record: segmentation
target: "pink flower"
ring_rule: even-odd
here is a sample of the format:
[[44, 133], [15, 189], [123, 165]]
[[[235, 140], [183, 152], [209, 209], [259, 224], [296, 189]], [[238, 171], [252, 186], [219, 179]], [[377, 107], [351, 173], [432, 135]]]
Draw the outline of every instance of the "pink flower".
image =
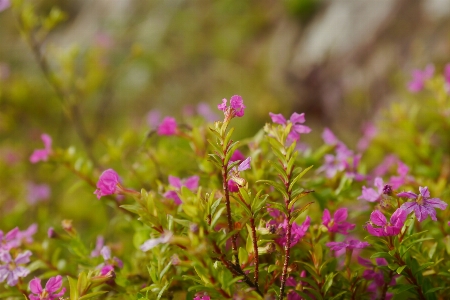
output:
[[62, 277], [59, 275], [55, 277], [51, 277], [47, 282], [43, 290], [41, 283], [41, 279], [35, 278], [29, 282], [29, 287], [32, 293], [29, 296], [30, 300], [53, 300], [63, 296], [67, 288], [62, 287]]
[[229, 120], [236, 116], [237, 117], [241, 117], [244, 115], [245, 105], [244, 105], [242, 97], [238, 95], [235, 95], [231, 97], [230, 102], [230, 106], [227, 107], [227, 99], [223, 99], [221, 104], [218, 105], [218, 109], [224, 112], [225, 116], [225, 120]]
[[362, 188], [362, 195], [357, 198], [357, 199], [361, 200], [365, 200], [371, 202], [375, 202], [380, 200], [382, 195], [383, 195], [383, 190], [384, 186], [382, 178], [378, 177], [376, 177], [374, 181], [374, 186], [378, 189], [376, 190], [372, 188], [366, 188], [364, 185]]
[[198, 188], [199, 177], [197, 176], [192, 176], [185, 179], [181, 179], [177, 177], [169, 175], [168, 179], [171, 186], [177, 190], [171, 190], [167, 191], [164, 195], [165, 198], [171, 199], [176, 203], [174, 204], [180, 205], [182, 202], [178, 195], [178, 192], [182, 190], [180, 189], [184, 186], [188, 188], [189, 190], [194, 191]]
[[450, 64], [447, 64], [444, 69], [444, 78], [447, 85], [447, 90], [450, 91]]
[[158, 245], [167, 243], [172, 239], [173, 233], [169, 231], [165, 231], [159, 238], [156, 238], [150, 239], [143, 243], [140, 247], [141, 250], [145, 252], [146, 252], [152, 249]]
[[[378, 210], [376, 210], [371, 213], [370, 220], [371, 223], [367, 225], [367, 229], [370, 234], [374, 236], [391, 236], [399, 234], [406, 220], [408, 214], [403, 210], [399, 208], [392, 215], [389, 222], [387, 222], [386, 217]], [[375, 228], [373, 225], [380, 226]]]
[[238, 150], [235, 150], [232, 155], [229, 161], [232, 162], [238, 161], [242, 161], [245, 160], [245, 156]]
[[6, 235], [0, 229], [0, 253], [2, 249], [3, 250], [9, 251], [10, 249], [19, 247], [20, 246], [20, 242], [18, 238], [20, 231], [18, 227], [15, 227], [15, 228], [9, 231]]
[[288, 135], [287, 139], [289, 142], [298, 141], [300, 138], [300, 134], [307, 134], [311, 132], [311, 128], [307, 126], [301, 124], [305, 122], [305, 114], [303, 113], [299, 114], [294, 112], [291, 116], [288, 122], [282, 114], [275, 114], [270, 112], [269, 114], [273, 122], [279, 124], [286, 126], [289, 122], [292, 123], [292, 127]]
[[205, 292], [201, 292], [197, 293], [193, 299], [194, 300], [209, 300], [211, 299], [209, 295]]
[[440, 208], [441, 210], [445, 210], [448, 204], [438, 198], [430, 198], [430, 194], [427, 187], [419, 187], [420, 195], [410, 192], [403, 192], [396, 195], [399, 197], [403, 197], [415, 200], [413, 201], [404, 203], [399, 209], [405, 210], [407, 214], [411, 213], [414, 210], [417, 220], [421, 222], [426, 219], [429, 214], [432, 220], [437, 221], [435, 208]]
[[120, 191], [120, 187], [117, 186], [120, 185], [120, 179], [117, 173], [112, 169], [108, 169], [103, 172], [100, 177], [97, 183], [97, 190], [93, 193], [96, 194], [98, 199], [99, 199], [103, 196], [111, 195], [116, 193]]
[[158, 135], [164, 135], [168, 136], [177, 134], [177, 124], [175, 119], [171, 117], [165, 117], [162, 122], [159, 126], [157, 130]]
[[101, 253], [101, 251], [104, 245], [104, 240], [103, 236], [99, 235], [100, 236], [97, 236], [95, 249], [91, 252], [90, 256], [93, 257], [98, 257]]
[[29, 273], [31, 271], [22, 266], [18, 266], [27, 263], [31, 260], [29, 258], [32, 253], [28, 250], [24, 252], [17, 255], [15, 259], [13, 259], [8, 251], [0, 251], [0, 260], [5, 264], [0, 266], [0, 282], [4, 282], [6, 280], [8, 285], [13, 286], [17, 285], [18, 281], [20, 277], [26, 277]]
[[5, 10], [10, 7], [11, 3], [10, 4], [10, 0], [0, 0], [0, 12], [4, 11]]
[[322, 219], [322, 223], [326, 228], [327, 226], [329, 232], [335, 232], [343, 234], [348, 234], [348, 230], [353, 230], [355, 227], [355, 225], [345, 221], [347, 219], [348, 215], [347, 208], [341, 208], [335, 211], [333, 218], [332, 219], [328, 209], [325, 209], [323, 215]]
[[[298, 225], [295, 221], [292, 225], [291, 232], [291, 236], [290, 247], [292, 247], [298, 243], [305, 235], [309, 228], [311, 220], [309, 216], [307, 216], [304, 222], [300, 225]], [[280, 232], [281, 237], [276, 240], [276, 242], [280, 245], [284, 247], [287, 241], [286, 238], [286, 232], [288, 224], [287, 220], [283, 220], [285, 221], [283, 223], [279, 225], [278, 232]]]
[[49, 199], [51, 193], [50, 186], [46, 184], [36, 184], [30, 181], [27, 185], [27, 197], [28, 203], [32, 205], [45, 200]]
[[322, 134], [322, 139], [324, 140], [325, 144], [332, 146], [335, 146], [341, 143], [342, 143], [334, 134], [329, 128], [325, 128]]
[[434, 72], [434, 65], [430, 64], [426, 66], [426, 67], [423, 71], [417, 69], [412, 71], [412, 79], [408, 84], [408, 88], [410, 92], [416, 93], [422, 90], [424, 87], [425, 82], [433, 76]]
[[19, 232], [17, 235], [17, 239], [20, 243], [24, 243], [29, 244], [33, 242], [33, 237], [32, 237], [37, 231], [38, 226], [37, 225], [36, 223], [32, 223], [27, 229], [23, 231], [19, 231]]
[[338, 251], [343, 249], [347, 249], [351, 250], [356, 249], [361, 249], [370, 246], [370, 244], [366, 242], [359, 241], [354, 239], [350, 239], [350, 240], [342, 242], [330, 242], [325, 245], [330, 248], [333, 251]]
[[104, 263], [100, 264], [97, 268], [101, 268], [100, 274], [103, 276], [107, 274], [112, 270], [114, 270], [114, 266], [116, 266], [119, 268], [123, 268], [123, 263], [120, 259], [116, 257], [112, 257], [111, 253], [111, 249], [107, 246], [103, 246], [100, 252], [104, 260]]
[[32, 163], [36, 163], [40, 161], [47, 161], [49, 156], [52, 152], [51, 146], [52, 144], [52, 140], [50, 136], [46, 134], [41, 134], [41, 138], [44, 144], [44, 149], [38, 149], [34, 150], [34, 151], [30, 157], [30, 162]]
[[358, 151], [362, 152], [366, 150], [369, 147], [370, 143], [377, 133], [377, 129], [373, 123], [367, 123], [364, 127], [363, 132], [363, 136], [358, 142], [357, 147]]

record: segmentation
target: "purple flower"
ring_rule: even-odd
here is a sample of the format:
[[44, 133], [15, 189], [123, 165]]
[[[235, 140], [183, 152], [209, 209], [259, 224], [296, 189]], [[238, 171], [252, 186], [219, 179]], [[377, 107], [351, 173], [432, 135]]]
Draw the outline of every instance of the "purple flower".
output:
[[10, 249], [19, 247], [20, 245], [20, 241], [18, 238], [20, 231], [18, 227], [17, 227], [7, 232], [9, 233], [5, 234], [0, 229], [0, 251], [3, 250], [9, 251]]
[[[304, 222], [300, 225], [294, 222], [292, 225], [291, 232], [291, 236], [290, 247], [292, 247], [298, 243], [305, 235], [309, 228], [310, 224], [310, 220], [311, 220], [309, 216], [307, 216]], [[284, 222], [278, 225], [278, 232], [280, 233], [281, 237], [275, 240], [280, 245], [284, 247], [286, 243], [286, 232], [288, 224], [288, 220], [284, 220]]]
[[152, 249], [158, 245], [167, 243], [172, 239], [173, 233], [169, 231], [165, 231], [159, 238], [156, 238], [150, 239], [143, 243], [140, 247], [141, 250], [145, 252]]
[[[291, 116], [289, 120], [290, 123], [292, 123], [292, 127], [288, 135], [287, 139], [289, 142], [298, 141], [300, 137], [300, 134], [306, 134], [311, 132], [311, 128], [307, 126], [301, 124], [305, 122], [305, 118], [304, 113], [299, 114], [294, 112]], [[286, 126], [288, 122], [284, 117], [283, 115], [279, 114], [275, 114], [270, 112], [269, 114], [273, 122], [279, 124]]]
[[361, 249], [370, 246], [370, 244], [366, 242], [359, 241], [354, 239], [352, 239], [342, 242], [330, 242], [325, 245], [330, 248], [333, 251], [338, 251], [343, 249], [347, 249], [351, 250], [356, 249]]
[[176, 120], [172, 117], [165, 117], [159, 126], [157, 130], [158, 135], [167, 135], [165, 136], [175, 135], [177, 132], [177, 125]]
[[[367, 229], [370, 234], [374, 236], [393, 236], [399, 234], [406, 220], [408, 214], [403, 210], [399, 207], [392, 215], [389, 222], [387, 222], [386, 217], [378, 210], [376, 210], [371, 213], [370, 220], [371, 223], [367, 225]], [[373, 225], [380, 226], [375, 228]]]
[[332, 178], [338, 173], [343, 171], [347, 171], [347, 176], [354, 177], [358, 175], [355, 171], [359, 162], [360, 156], [356, 155], [341, 142], [336, 145], [336, 155], [327, 154], [324, 158], [326, 162], [319, 168], [318, 168], [317, 172], [324, 172], [328, 178]]
[[347, 208], [341, 208], [335, 211], [333, 218], [332, 219], [328, 209], [325, 209], [323, 215], [322, 220], [322, 224], [331, 232], [335, 232], [347, 235], [348, 234], [348, 230], [353, 230], [355, 227], [355, 225], [345, 221], [347, 219], [348, 215]]
[[67, 288], [62, 287], [62, 277], [59, 275], [55, 277], [51, 277], [47, 282], [43, 290], [41, 283], [41, 279], [35, 278], [29, 282], [29, 287], [32, 293], [29, 296], [30, 300], [53, 300], [63, 296]]
[[101, 251], [104, 245], [104, 240], [103, 236], [99, 235], [100, 236], [97, 236], [95, 249], [91, 252], [90, 256], [93, 257], [98, 257], [101, 253]]
[[366, 188], [364, 185], [362, 188], [362, 195], [357, 198], [357, 199], [361, 200], [365, 200], [371, 202], [375, 202], [380, 200], [383, 194], [383, 190], [384, 186], [382, 178], [378, 177], [376, 177], [374, 181], [374, 186], [378, 189], [376, 190], [372, 188]]
[[230, 162], [241, 161], [245, 160], [245, 156], [238, 150], [235, 150], [232, 155], [230, 159]]
[[0, 12], [4, 11], [5, 10], [10, 7], [11, 3], [10, 5], [10, 0], [0, 0]]
[[211, 299], [209, 295], [205, 292], [198, 292], [193, 299], [194, 300], [209, 300]]
[[103, 276], [107, 274], [112, 270], [114, 270], [114, 266], [116, 266], [119, 268], [123, 268], [123, 263], [120, 259], [116, 257], [112, 257], [111, 253], [111, 249], [107, 246], [103, 246], [100, 252], [105, 262], [96, 267], [101, 269], [100, 273]]
[[335, 146], [341, 143], [341, 142], [334, 134], [329, 128], [325, 128], [322, 134], [322, 138], [327, 145]]
[[50, 186], [46, 184], [36, 184], [30, 181], [27, 185], [27, 197], [28, 203], [32, 205], [45, 200], [49, 199], [51, 193]]
[[25, 264], [30, 261], [29, 257], [33, 254], [28, 250], [24, 252], [17, 255], [17, 258], [13, 259], [8, 251], [0, 251], [0, 261], [6, 264], [0, 266], [0, 282], [4, 282], [6, 280], [8, 285], [13, 286], [17, 285], [19, 277], [26, 277], [30, 271], [24, 267], [19, 265]]
[[404, 203], [399, 209], [405, 210], [407, 214], [411, 213], [414, 210], [417, 220], [421, 222], [426, 219], [429, 214], [432, 220], [437, 221], [435, 208], [440, 208], [441, 210], [445, 210], [448, 204], [438, 198], [430, 198], [430, 194], [427, 187], [419, 187], [420, 195], [410, 192], [403, 192], [396, 195], [399, 197], [403, 197], [415, 200], [413, 201]]
[[434, 65], [430, 64], [426, 66], [426, 67], [423, 71], [417, 69], [412, 71], [412, 79], [408, 84], [408, 88], [410, 92], [416, 93], [420, 91], [424, 88], [425, 81], [426, 81], [432, 77], [434, 73]]
[[358, 151], [362, 152], [366, 150], [369, 147], [370, 143], [377, 133], [377, 129], [373, 123], [369, 123], [364, 126], [363, 133], [363, 137], [358, 141], [357, 146]]
[[192, 176], [185, 179], [181, 179], [177, 177], [169, 175], [168, 179], [171, 186], [177, 190], [171, 190], [167, 191], [164, 195], [165, 198], [171, 199], [173, 200], [175, 204], [180, 205], [182, 202], [180, 198], [179, 197], [177, 192], [179, 192], [183, 186], [187, 187], [189, 190], [194, 191], [198, 188], [199, 177], [197, 176]]
[[218, 115], [212, 111], [212, 110], [208, 104], [203, 102], [202, 102], [197, 105], [197, 113], [209, 122], [213, 122], [217, 120], [218, 120]]
[[27, 229], [23, 231], [19, 231], [19, 232], [17, 235], [17, 239], [20, 243], [24, 242], [23, 243], [29, 244], [33, 242], [33, 237], [32, 237], [37, 231], [38, 226], [37, 225], [36, 223], [32, 223]]
[[34, 150], [34, 151], [30, 157], [30, 162], [32, 163], [36, 163], [40, 161], [47, 161], [49, 156], [52, 152], [51, 146], [52, 144], [52, 140], [50, 136], [46, 134], [41, 134], [41, 138], [44, 144], [44, 149], [38, 149]]
[[230, 105], [231, 106], [227, 107], [227, 99], [223, 99], [221, 104], [218, 105], [218, 109], [224, 112], [225, 118], [225, 120], [229, 120], [236, 116], [237, 117], [241, 117], [244, 115], [245, 105], [244, 105], [242, 97], [238, 95], [235, 95], [231, 97], [230, 101]]
[[449, 84], [450, 86], [450, 64], [447, 64], [444, 69], [444, 78], [448, 86]]
[[[235, 192], [237, 192], [239, 188], [245, 185], [246, 181], [240, 176], [240, 172], [242, 172], [251, 168], [250, 164], [251, 162], [251, 157], [248, 157], [248, 158], [241, 162], [237, 167], [238, 168], [234, 167], [231, 171], [230, 169], [230, 179], [228, 183], [228, 187], [230, 188], [231, 187], [230, 191]], [[231, 181], [235, 183], [235, 185], [229, 182]]]
[[103, 196], [111, 195], [116, 193], [120, 191], [120, 189], [118, 186], [120, 183], [120, 179], [117, 173], [112, 169], [108, 169], [103, 172], [100, 177], [97, 183], [97, 190], [93, 193], [96, 194], [98, 199], [99, 199]]

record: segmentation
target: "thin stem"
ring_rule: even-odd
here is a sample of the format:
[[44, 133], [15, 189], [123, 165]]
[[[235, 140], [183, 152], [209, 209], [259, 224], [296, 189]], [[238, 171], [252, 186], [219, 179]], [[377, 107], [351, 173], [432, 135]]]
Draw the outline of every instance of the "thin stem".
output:
[[253, 247], [255, 260], [254, 282], [257, 289], [259, 289], [259, 256], [257, 242], [256, 229], [254, 219], [252, 216], [250, 219], [251, 230], [253, 243]]
[[280, 293], [279, 299], [281, 300], [284, 298], [284, 294], [285, 286], [287, 279], [287, 275], [288, 267], [290, 256], [290, 252], [291, 234], [292, 224], [290, 224], [290, 213], [289, 211], [288, 218], [288, 224], [286, 234], [286, 241], [284, 249], [285, 251], [285, 257], [282, 274], [281, 280]]
[[[423, 294], [421, 286], [418, 283], [412, 272], [408, 266], [405, 270], [407, 276], [404, 277], [412, 284], [415, 285], [419, 296], [419, 299], [424, 300], [427, 298]], [[395, 258], [396, 258], [399, 265], [401, 266], [406, 265], [406, 264], [401, 257], [398, 252], [395, 254]]]
[[385, 300], [386, 298], [387, 291], [393, 275], [395, 273], [392, 271], [393, 270], [389, 271], [388, 277], [384, 284], [382, 288], [381, 296], [380, 300]]

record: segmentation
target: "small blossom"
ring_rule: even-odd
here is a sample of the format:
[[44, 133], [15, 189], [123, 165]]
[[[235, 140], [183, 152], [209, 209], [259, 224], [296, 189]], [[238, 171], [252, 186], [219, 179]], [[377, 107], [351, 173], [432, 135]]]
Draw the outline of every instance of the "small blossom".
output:
[[200, 293], [196, 293], [195, 298], [194, 296], [193, 300], [209, 300], [211, 299], [209, 295], [205, 292], [198, 292]]
[[[309, 228], [311, 220], [309, 216], [307, 216], [304, 222], [300, 225], [295, 222], [292, 225], [291, 232], [291, 236], [290, 247], [292, 247], [298, 243], [305, 235]], [[288, 224], [288, 220], [284, 220], [284, 222], [279, 225], [278, 230], [279, 233], [281, 237], [275, 240], [278, 244], [284, 247], [287, 241], [286, 240], [286, 232]]]
[[294, 112], [291, 116], [288, 122], [282, 114], [275, 114], [270, 112], [269, 114], [273, 122], [279, 124], [286, 126], [289, 122], [292, 123], [292, 127], [288, 135], [287, 140], [287, 141], [291, 142], [300, 140], [300, 134], [307, 134], [311, 132], [311, 128], [307, 126], [301, 124], [305, 122], [305, 118], [304, 113], [299, 114]]
[[167, 243], [172, 239], [173, 233], [169, 231], [165, 231], [159, 238], [150, 239], [143, 243], [140, 247], [141, 250], [145, 252], [152, 249], [158, 245]]
[[101, 269], [101, 272], [100, 272], [102, 276], [107, 274], [112, 270], [114, 270], [115, 265], [119, 268], [123, 268], [123, 263], [120, 259], [116, 257], [112, 257], [111, 253], [111, 249], [107, 246], [103, 246], [100, 252], [105, 262], [96, 267]]
[[228, 186], [231, 187], [231, 191], [238, 191], [240, 187], [244, 186], [246, 182], [240, 175], [240, 172], [242, 172], [251, 168], [250, 164], [251, 160], [251, 157], [248, 157], [248, 158], [241, 162], [237, 167], [238, 168], [234, 167], [231, 171], [230, 169], [230, 180], [228, 181], [232, 181], [237, 185], [230, 184], [230, 182], [228, 182]]
[[244, 105], [242, 97], [238, 95], [235, 95], [231, 97], [230, 102], [230, 106], [227, 107], [227, 99], [222, 99], [222, 103], [218, 105], [218, 109], [224, 112], [226, 122], [230, 120], [234, 117], [241, 117], [244, 115], [245, 105]]
[[348, 234], [348, 230], [353, 230], [355, 227], [355, 225], [345, 221], [347, 219], [348, 215], [347, 208], [341, 208], [335, 211], [333, 218], [332, 219], [328, 209], [325, 209], [323, 215], [322, 220], [322, 224], [327, 227], [328, 231], [333, 232], [344, 234]]
[[157, 130], [158, 135], [164, 135], [169, 136], [174, 135], [178, 132], [176, 120], [172, 117], [165, 117], [159, 126]]
[[0, 12], [4, 11], [5, 10], [10, 7], [11, 3], [10, 4], [10, 0], [0, 0]]
[[5, 234], [0, 229], [0, 251], [3, 250], [9, 251], [10, 249], [19, 247], [20, 246], [20, 242], [18, 238], [20, 231], [18, 227], [17, 227], [7, 232], [9, 233]]
[[28, 203], [32, 205], [45, 200], [49, 199], [51, 193], [50, 186], [46, 184], [36, 184], [30, 181], [27, 185], [27, 197]]
[[235, 150], [232, 155], [230, 159], [230, 162], [241, 161], [245, 160], [245, 156], [243, 155], [241, 151], [237, 150]]
[[369, 146], [371, 141], [375, 137], [377, 133], [377, 129], [375, 125], [373, 123], [369, 123], [364, 126], [363, 133], [363, 137], [358, 141], [357, 146], [357, 150], [361, 152], [365, 151]]
[[[367, 224], [367, 229], [369, 233], [374, 236], [393, 236], [399, 234], [406, 220], [408, 214], [403, 210], [399, 208], [392, 215], [389, 222], [387, 222], [386, 217], [378, 210], [376, 210], [371, 213], [370, 220], [371, 224]], [[374, 228], [374, 225], [379, 226]]]
[[350, 240], [342, 242], [330, 242], [325, 245], [330, 248], [333, 251], [338, 251], [344, 249], [351, 249], [349, 250], [357, 249], [361, 249], [370, 246], [370, 244], [366, 242], [359, 241], [354, 239], [350, 239]]
[[168, 179], [170, 186], [171, 186], [177, 190], [171, 190], [167, 191], [164, 195], [165, 198], [171, 199], [175, 202], [174, 203], [178, 205], [182, 204], [182, 202], [179, 196], [178, 197], [178, 192], [180, 191], [183, 186], [187, 187], [189, 190], [194, 191], [198, 188], [199, 177], [197, 176], [192, 176], [185, 179], [181, 179], [177, 177], [169, 175]]
[[48, 238], [55, 238], [57, 237], [57, 233], [55, 232], [53, 227], [49, 227], [47, 233]]
[[58, 299], [64, 295], [66, 288], [62, 286], [62, 278], [59, 274], [58, 276], [50, 278], [47, 282], [43, 290], [41, 283], [41, 279], [35, 278], [29, 282], [29, 287], [32, 293], [29, 296], [30, 300], [51, 300]]
[[365, 200], [371, 202], [376, 202], [380, 200], [383, 194], [384, 185], [383, 182], [382, 178], [378, 177], [376, 177], [374, 181], [374, 185], [377, 189], [376, 190], [372, 188], [366, 188], [364, 185], [362, 188], [362, 195], [357, 198], [360, 200]]
[[417, 69], [412, 72], [412, 79], [408, 84], [408, 88], [411, 92], [416, 93], [422, 90], [424, 87], [425, 82], [433, 76], [434, 72], [434, 66], [430, 64], [426, 66], [426, 67], [423, 71]]
[[332, 146], [335, 146], [341, 143], [342, 143], [334, 134], [329, 128], [325, 128], [322, 134], [322, 139], [324, 140], [325, 144]]
[[421, 222], [426, 219], [429, 214], [432, 220], [437, 221], [435, 208], [438, 208], [442, 210], [445, 210], [448, 204], [438, 198], [430, 198], [430, 194], [427, 187], [419, 187], [420, 192], [418, 195], [414, 193], [410, 192], [403, 192], [396, 195], [399, 197], [403, 197], [415, 200], [414, 201], [405, 203], [399, 208], [405, 211], [409, 214], [414, 210], [417, 220]]
[[385, 186], [384, 184], [383, 190], [383, 194], [387, 195], [391, 195], [393, 191], [393, 189], [391, 185], [386, 184]]
[[31, 271], [22, 266], [18, 266], [28, 263], [30, 261], [29, 257], [33, 254], [28, 250], [24, 252], [17, 255], [15, 259], [13, 259], [8, 251], [0, 251], [0, 261], [4, 263], [4, 265], [0, 265], [0, 282], [4, 282], [6, 280], [8, 285], [13, 286], [17, 285], [18, 281], [20, 277], [26, 277]]
[[23, 231], [19, 231], [19, 232], [17, 235], [17, 239], [20, 243], [24, 243], [29, 244], [33, 242], [33, 237], [32, 237], [37, 231], [38, 226], [37, 225], [36, 223], [32, 223], [27, 229]]
[[52, 152], [51, 146], [52, 144], [52, 140], [50, 136], [46, 134], [41, 134], [41, 138], [44, 144], [44, 149], [38, 149], [34, 150], [34, 151], [30, 157], [30, 162], [32, 163], [36, 163], [40, 161], [47, 161], [49, 156]]
[[102, 173], [97, 184], [97, 190], [93, 193], [96, 194], [98, 199], [99, 199], [103, 196], [111, 195], [116, 193], [120, 191], [120, 189], [118, 186], [120, 183], [120, 179], [118, 174], [112, 169], [108, 169]]

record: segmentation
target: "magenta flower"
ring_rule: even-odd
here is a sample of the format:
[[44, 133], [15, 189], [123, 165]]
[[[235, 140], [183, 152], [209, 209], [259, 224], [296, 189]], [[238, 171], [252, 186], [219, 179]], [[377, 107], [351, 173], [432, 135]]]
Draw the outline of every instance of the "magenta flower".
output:
[[245, 156], [238, 150], [235, 150], [232, 155], [229, 161], [232, 162], [238, 161], [242, 161], [245, 160]]
[[433, 76], [434, 72], [434, 65], [430, 64], [426, 66], [426, 67], [423, 71], [417, 69], [412, 72], [412, 79], [408, 84], [408, 88], [410, 92], [416, 93], [422, 90], [424, 87], [425, 82]]
[[98, 257], [101, 253], [101, 251], [104, 245], [104, 240], [103, 236], [99, 235], [100, 236], [97, 236], [95, 249], [91, 252], [90, 256], [93, 257]]
[[447, 86], [450, 86], [450, 64], [447, 64], [444, 69], [444, 77], [445, 81], [447, 84]]
[[403, 197], [415, 200], [413, 201], [404, 203], [399, 209], [405, 210], [407, 214], [411, 213], [414, 210], [417, 220], [421, 222], [426, 219], [429, 214], [432, 220], [437, 221], [435, 208], [440, 208], [441, 210], [445, 210], [448, 204], [438, 198], [430, 198], [430, 194], [427, 187], [419, 187], [420, 195], [410, 192], [403, 192], [396, 195], [399, 197]]
[[158, 245], [167, 243], [172, 239], [173, 233], [169, 231], [165, 231], [159, 238], [156, 238], [150, 239], [143, 243], [140, 247], [141, 250], [145, 252], [152, 249]]
[[374, 185], [377, 189], [376, 190], [372, 188], [366, 188], [364, 185], [362, 188], [362, 195], [357, 198], [357, 199], [361, 200], [365, 200], [371, 202], [376, 202], [380, 200], [383, 194], [383, 190], [384, 186], [382, 178], [378, 177], [376, 177], [374, 181]]
[[[291, 236], [290, 247], [292, 247], [298, 243], [305, 235], [309, 228], [311, 220], [309, 216], [307, 216], [304, 222], [300, 225], [294, 222], [292, 225], [291, 232]], [[285, 219], [283, 223], [279, 224], [277, 233], [278, 232], [280, 233], [281, 237], [275, 240], [278, 244], [284, 247], [287, 241], [286, 240], [286, 232], [288, 224], [288, 223], [287, 219], [286, 221]]]
[[182, 186], [186, 186], [189, 190], [194, 191], [198, 188], [199, 177], [197, 176], [192, 176], [185, 179], [181, 179], [177, 177], [169, 175], [168, 179], [171, 186], [177, 190], [171, 190], [167, 191], [164, 195], [165, 198], [171, 199], [173, 200], [175, 204], [180, 205], [182, 202], [179, 196], [178, 197], [178, 192], [181, 191]]
[[105, 262], [101, 264], [96, 268], [100, 268], [101, 270], [100, 272], [102, 276], [107, 274], [112, 270], [114, 270], [115, 265], [119, 268], [123, 268], [123, 263], [120, 259], [116, 257], [112, 257], [111, 253], [111, 249], [107, 246], [103, 246], [100, 252]]
[[324, 140], [325, 144], [332, 146], [335, 146], [342, 143], [329, 128], [325, 128], [322, 134], [322, 139]]
[[317, 170], [318, 173], [325, 172], [327, 178], [332, 178], [340, 172], [346, 171], [347, 175], [351, 177], [356, 177], [359, 175], [355, 171], [359, 162], [360, 156], [356, 155], [341, 142], [336, 145], [336, 155], [328, 154], [324, 156], [325, 163], [319, 168]]
[[198, 292], [193, 299], [194, 300], [209, 300], [211, 299], [209, 295], [205, 292]]
[[30, 181], [27, 185], [27, 197], [28, 203], [32, 205], [45, 200], [49, 199], [51, 193], [50, 186], [46, 184], [36, 184]]
[[158, 135], [164, 135], [168, 136], [177, 134], [178, 130], [177, 128], [177, 124], [175, 119], [171, 117], [165, 117], [159, 126], [157, 130]]
[[335, 211], [333, 218], [332, 219], [328, 209], [325, 209], [323, 215], [322, 220], [322, 224], [327, 228], [329, 232], [335, 232], [347, 235], [348, 234], [348, 230], [352, 230], [354, 229], [356, 225], [345, 221], [347, 219], [348, 215], [347, 208], [341, 208]]
[[93, 193], [96, 194], [98, 199], [99, 199], [103, 196], [111, 195], [117, 193], [121, 190], [120, 186], [120, 179], [117, 173], [112, 169], [108, 169], [103, 172], [100, 177], [98, 182], [97, 183], [97, 190]]
[[43, 290], [41, 283], [41, 279], [35, 278], [29, 282], [29, 287], [32, 293], [29, 296], [30, 300], [51, 300], [58, 299], [64, 295], [66, 288], [62, 286], [62, 278], [59, 274], [58, 276], [52, 277], [48, 280]]
[[28, 263], [30, 261], [29, 257], [33, 254], [28, 250], [24, 252], [19, 254], [13, 259], [8, 251], [0, 251], [0, 261], [4, 263], [4, 265], [0, 265], [0, 282], [4, 282], [6, 280], [8, 285], [13, 286], [17, 285], [18, 281], [20, 277], [25, 277], [29, 274], [30, 270], [20, 265]]
[[9, 233], [5, 234], [0, 229], [0, 251], [3, 250], [9, 251], [10, 249], [19, 247], [20, 245], [20, 241], [18, 238], [20, 231], [18, 227], [17, 227], [7, 232]]
[[359, 240], [350, 239], [350, 240], [342, 242], [329, 242], [325, 245], [328, 247], [333, 251], [338, 251], [343, 249], [347, 249], [351, 250], [356, 249], [361, 249], [370, 246], [370, 244], [366, 242], [358, 241]]
[[34, 151], [30, 157], [30, 162], [32, 163], [36, 163], [40, 161], [47, 161], [49, 156], [52, 152], [51, 146], [52, 144], [52, 140], [50, 136], [46, 134], [41, 134], [41, 138], [44, 144], [44, 149], [38, 149], [34, 150]]
[[231, 97], [230, 102], [230, 106], [227, 107], [227, 99], [223, 99], [221, 104], [218, 105], [218, 109], [224, 112], [225, 118], [225, 120], [230, 120], [234, 117], [241, 117], [244, 115], [245, 105], [244, 105], [242, 97], [238, 95], [235, 95]]
[[[370, 218], [370, 224], [367, 225], [367, 229], [369, 233], [374, 236], [393, 236], [399, 234], [406, 220], [408, 214], [403, 210], [399, 207], [392, 215], [389, 222], [387, 222], [386, 217], [378, 210], [372, 211]], [[373, 225], [379, 226], [375, 228]]]
[[4, 11], [5, 10], [10, 7], [11, 3], [10, 4], [10, 0], [0, 0], [0, 12]]
[[298, 141], [300, 138], [300, 134], [307, 134], [311, 132], [311, 128], [307, 126], [301, 124], [305, 122], [305, 114], [303, 113], [299, 114], [294, 112], [291, 116], [288, 122], [282, 114], [275, 114], [270, 112], [269, 114], [273, 122], [279, 124], [286, 126], [289, 122], [292, 123], [292, 127], [288, 135], [287, 139], [289, 142]]
[[241, 177], [240, 172], [242, 172], [251, 168], [250, 164], [251, 162], [251, 157], [249, 157], [243, 161], [236, 167], [235, 167], [229, 171], [230, 173], [229, 177], [230, 179], [228, 182], [228, 187], [231, 192], [236, 192], [240, 189], [238, 188], [241, 187], [245, 185], [246, 181]]

